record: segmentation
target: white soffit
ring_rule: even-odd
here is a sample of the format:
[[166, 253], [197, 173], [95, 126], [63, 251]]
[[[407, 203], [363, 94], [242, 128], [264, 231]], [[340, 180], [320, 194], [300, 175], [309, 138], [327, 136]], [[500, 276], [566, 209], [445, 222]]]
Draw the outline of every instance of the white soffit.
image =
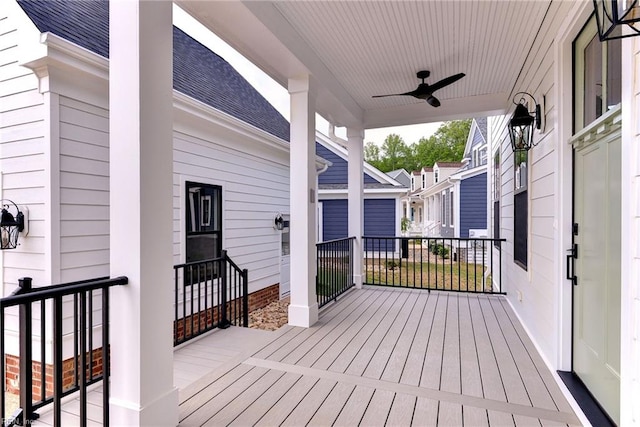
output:
[[[361, 125], [370, 128], [428, 122], [502, 113], [509, 107], [511, 93], [550, 4], [550, 0], [495, 0], [351, 1], [189, 1], [177, 3], [279, 82], [286, 87], [288, 79], [309, 72], [319, 85], [317, 110], [326, 118], [337, 125]], [[426, 82], [431, 84], [456, 73], [465, 73], [466, 77], [434, 93], [442, 104], [438, 109], [412, 97], [404, 96], [372, 99], [372, 95], [408, 92], [416, 88], [419, 82], [415, 73], [423, 68], [432, 72]]]

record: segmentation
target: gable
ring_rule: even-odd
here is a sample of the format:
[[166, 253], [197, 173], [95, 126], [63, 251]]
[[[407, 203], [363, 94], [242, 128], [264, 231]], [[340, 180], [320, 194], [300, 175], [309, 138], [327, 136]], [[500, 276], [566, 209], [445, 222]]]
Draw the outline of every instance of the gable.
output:
[[[175, 26], [173, 26], [173, 88], [182, 93], [286, 141], [290, 140], [289, 122], [250, 84], [225, 60]], [[44, 0], [23, 0], [18, 3], [41, 32], [50, 32], [106, 58], [109, 58], [109, 2], [104, 0], [78, 1]]]
[[[320, 185], [325, 184], [348, 184], [348, 162], [341, 157], [325, 147], [316, 141], [316, 154], [326, 160], [330, 161], [332, 164], [325, 172], [319, 175], [318, 182]], [[370, 184], [378, 183], [380, 182], [364, 172], [364, 184]]]

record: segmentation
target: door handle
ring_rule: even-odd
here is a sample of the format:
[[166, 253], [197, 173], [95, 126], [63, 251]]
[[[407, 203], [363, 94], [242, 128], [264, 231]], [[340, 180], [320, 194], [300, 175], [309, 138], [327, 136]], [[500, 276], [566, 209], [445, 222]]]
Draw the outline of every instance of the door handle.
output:
[[577, 278], [574, 273], [574, 266], [573, 262], [575, 259], [575, 252], [576, 254], [575, 248], [567, 250], [568, 254], [566, 256], [566, 279], [571, 281], [574, 286], [577, 286]]

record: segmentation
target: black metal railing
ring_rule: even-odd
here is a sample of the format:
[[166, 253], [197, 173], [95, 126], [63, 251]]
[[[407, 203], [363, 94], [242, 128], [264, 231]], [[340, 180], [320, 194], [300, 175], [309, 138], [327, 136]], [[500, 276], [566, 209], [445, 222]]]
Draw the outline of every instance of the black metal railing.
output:
[[226, 251], [222, 251], [222, 256], [218, 258], [187, 263], [174, 266], [175, 297], [174, 338], [174, 347], [215, 328], [225, 328], [231, 325], [248, 327], [248, 271], [240, 268], [229, 258]]
[[350, 288], [354, 286], [354, 267], [353, 262], [355, 237], [348, 237], [350, 238], [339, 239], [318, 243], [316, 244], [317, 252], [317, 265], [316, 286], [317, 300], [320, 308], [339, 296]]
[[363, 284], [373, 285], [436, 290], [484, 293], [503, 293], [500, 282], [502, 263], [502, 252], [493, 250], [493, 242], [505, 240], [503, 239], [477, 238], [439, 238], [417, 237], [376, 237], [364, 236], [363, 241], [364, 255]]
[[[26, 425], [39, 416], [33, 411], [53, 402], [53, 421], [55, 426], [61, 426], [61, 398], [79, 390], [79, 414], [81, 425], [87, 425], [87, 386], [109, 376], [109, 287], [117, 285], [125, 285], [129, 280], [125, 277], [112, 278], [102, 278], [37, 288], [32, 288], [32, 278], [19, 279], [19, 288], [11, 295], [0, 300], [0, 354], [2, 358], [0, 365], [0, 378], [2, 382], [2, 395], [0, 410], [4, 421], [3, 426]], [[11, 324], [11, 329], [17, 329], [19, 354], [8, 354], [6, 344], [7, 324]], [[109, 425], [109, 381], [102, 381], [103, 409], [103, 425]], [[5, 418], [8, 409], [6, 403], [9, 392], [14, 392], [19, 389], [19, 407], [13, 411], [11, 417]], [[93, 317], [98, 317], [101, 322], [95, 322]], [[50, 318], [53, 325], [47, 323]]]

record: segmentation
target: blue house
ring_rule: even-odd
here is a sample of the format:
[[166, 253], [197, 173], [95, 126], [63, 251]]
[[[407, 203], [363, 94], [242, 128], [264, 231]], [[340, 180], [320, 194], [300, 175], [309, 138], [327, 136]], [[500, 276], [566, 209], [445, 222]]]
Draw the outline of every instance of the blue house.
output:
[[[316, 154], [332, 164], [318, 178], [318, 241], [325, 241], [348, 237], [348, 204], [347, 200], [348, 186], [348, 174], [347, 151], [344, 143], [337, 138], [333, 140], [317, 132], [316, 137]], [[364, 167], [364, 234], [371, 236], [395, 236], [400, 235], [400, 222], [402, 215], [400, 197], [407, 192], [407, 187], [365, 162]]]
[[[422, 171], [426, 176], [426, 188], [417, 194], [423, 205], [422, 209], [425, 213], [424, 220], [424, 229], [429, 231], [425, 235], [432, 237], [458, 237], [462, 238], [486, 236], [487, 231], [487, 122], [486, 118], [473, 119], [467, 140], [462, 163], [436, 162], [432, 169]], [[428, 186], [429, 181], [434, 184]]]

